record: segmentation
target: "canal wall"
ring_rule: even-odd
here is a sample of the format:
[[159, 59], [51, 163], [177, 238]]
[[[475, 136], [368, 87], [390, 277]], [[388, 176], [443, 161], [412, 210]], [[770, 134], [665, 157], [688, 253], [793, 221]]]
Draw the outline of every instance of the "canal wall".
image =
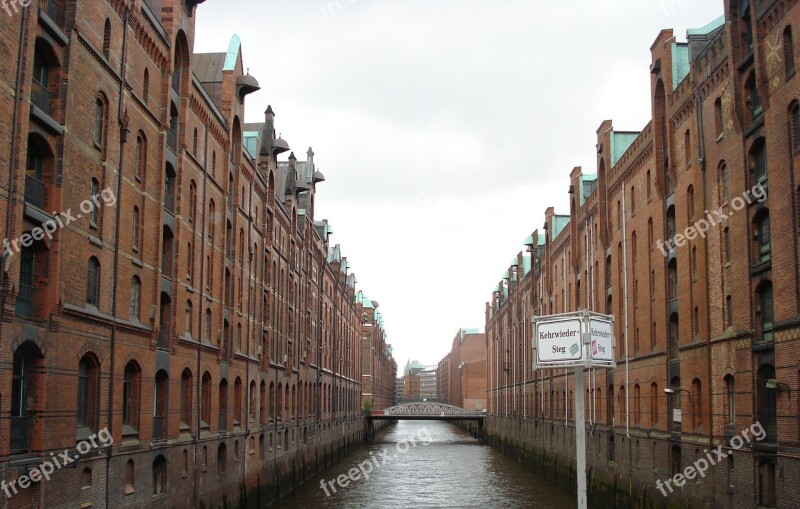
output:
[[[310, 426], [292, 433], [289, 428], [279, 429], [248, 441], [248, 446], [234, 457], [246, 457], [248, 464], [238, 460], [226, 468], [227, 472], [221, 473], [218, 465], [212, 470], [201, 469], [200, 478], [196, 485], [196, 502], [185, 505], [206, 509], [259, 509], [290, 493], [298, 486], [310, 480], [315, 481], [319, 474], [336, 462], [341, 460], [363, 444], [364, 420], [361, 416], [334, 422], [322, 423]], [[183, 506], [179, 497], [170, 497], [170, 507]]]
[[[754, 507], [753, 495], [759, 477], [749, 446], [736, 451], [725, 447], [726, 458], [709, 467], [702, 478], [697, 476], [680, 487], [664, 488], [665, 496], [658, 490], [672, 476], [669, 463], [670, 451], [676, 444], [665, 434], [648, 433], [627, 435], [623, 429], [587, 425], [587, 498], [590, 506], [638, 509], [722, 508]], [[514, 416], [495, 416], [487, 416], [483, 437], [491, 447], [518, 460], [544, 476], [573, 492], [577, 489], [575, 430], [572, 423], [527, 419]], [[684, 458], [705, 458], [712, 447], [701, 442], [688, 444], [684, 441]], [[682, 464], [681, 473], [688, 464]]]

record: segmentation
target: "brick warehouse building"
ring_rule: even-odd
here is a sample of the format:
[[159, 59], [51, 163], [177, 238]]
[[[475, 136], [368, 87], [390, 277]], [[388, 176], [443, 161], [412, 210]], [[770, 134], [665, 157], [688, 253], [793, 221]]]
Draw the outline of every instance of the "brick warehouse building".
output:
[[[592, 175], [575, 168], [570, 175], [570, 211], [562, 216], [547, 208], [543, 231], [534, 231], [503, 277], [486, 308], [490, 440], [561, 479], [574, 484], [574, 379], [567, 379], [563, 370], [531, 371], [531, 316], [587, 309], [615, 315], [616, 368], [585, 373], [589, 499], [615, 506], [794, 507], [800, 487], [800, 129], [800, 79], [797, 75], [800, 8], [795, 1], [732, 1], [726, 2], [724, 16], [701, 29], [688, 31], [687, 42], [677, 42], [671, 30], [662, 30], [652, 46], [651, 84], [652, 120], [639, 132], [620, 132], [607, 120], [597, 130], [597, 169]], [[725, 460], [665, 498], [655, 485], [682, 471], [719, 444], [728, 455]], [[763, 439], [741, 443], [742, 431], [757, 422], [764, 428]], [[660, 241], [677, 239], [671, 247]]]
[[[390, 395], [396, 368], [383, 341], [376, 350], [361, 352], [365, 310], [346, 259], [330, 241], [331, 225], [313, 218], [315, 193], [324, 176], [316, 168], [311, 148], [302, 162], [289, 154], [289, 143], [274, 134], [275, 113], [268, 107], [263, 123], [243, 123], [245, 97], [259, 89], [256, 79], [243, 71], [241, 44], [235, 35], [226, 53], [192, 54], [197, 0], [44, 0], [12, 12], [0, 29], [2, 91], [0, 101], [9, 121], [0, 124], [0, 140], [11, 156], [0, 161], [0, 219], [6, 240], [26, 239], [20, 251], [4, 246], [0, 310], [0, 480], [11, 484], [55, 452], [70, 450], [105, 427], [112, 433], [112, 447], [91, 449], [77, 464], [53, 473], [53, 482], [34, 484], [9, 498], [0, 495], [0, 508], [47, 507], [144, 507], [237, 505], [255, 508], [321, 469], [359, 441], [362, 433], [362, 355], [375, 356], [374, 365]], [[48, 237], [34, 228], [52, 223], [54, 215], [68, 223]], [[54, 211], [72, 211], [73, 222]], [[99, 193], [104, 200], [83, 201]]]
[[438, 398], [442, 401], [473, 411], [481, 411], [486, 408], [487, 366], [486, 336], [475, 329], [460, 328], [453, 340], [450, 352], [439, 361], [437, 371]]

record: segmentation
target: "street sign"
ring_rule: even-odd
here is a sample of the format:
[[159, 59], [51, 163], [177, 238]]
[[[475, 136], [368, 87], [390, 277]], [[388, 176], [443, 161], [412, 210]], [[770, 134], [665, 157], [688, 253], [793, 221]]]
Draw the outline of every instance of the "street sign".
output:
[[599, 314], [583, 310], [584, 311], [537, 317], [533, 317], [533, 332], [532, 346], [535, 352], [533, 369], [550, 368], [563, 368], [580, 366], [588, 368], [616, 368], [614, 357], [615, 341], [613, 327], [613, 316]]
[[564, 318], [540, 322], [536, 328], [536, 338], [538, 342], [537, 359], [538, 363], [555, 363], [566, 362], [570, 365], [582, 364], [584, 360], [585, 348], [582, 347], [582, 322], [580, 318]]
[[[613, 316], [585, 311], [532, 318], [533, 330], [532, 346], [534, 350], [533, 361], [533, 370], [574, 367], [575, 385], [575, 406], [577, 490], [578, 509], [587, 509], [586, 473], [586, 448], [584, 402], [584, 368], [615, 368], [614, 349]], [[679, 412], [676, 419], [680, 419]]]

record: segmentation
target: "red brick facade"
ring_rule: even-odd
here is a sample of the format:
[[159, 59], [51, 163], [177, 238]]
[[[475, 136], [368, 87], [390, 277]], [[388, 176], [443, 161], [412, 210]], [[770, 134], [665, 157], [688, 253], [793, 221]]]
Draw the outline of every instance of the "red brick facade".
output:
[[483, 411], [486, 407], [487, 373], [487, 360], [486, 337], [484, 333], [478, 333], [477, 330], [461, 329], [453, 339], [451, 350], [438, 364], [437, 374], [438, 394], [438, 400], [472, 411]]
[[[531, 371], [531, 317], [584, 309], [615, 315], [616, 369], [585, 373], [591, 498], [617, 505], [644, 503], [738, 507], [793, 507], [800, 485], [800, 196], [800, 105], [800, 80], [795, 71], [800, 62], [800, 8], [795, 1], [734, 1], [726, 3], [724, 21], [688, 33], [688, 43], [678, 43], [670, 30], [663, 30], [653, 43], [651, 73], [652, 121], [637, 133], [616, 131], [611, 121], [602, 122], [597, 132], [596, 176], [575, 167], [570, 174], [570, 211], [562, 216], [547, 208], [544, 231], [533, 233], [487, 305], [486, 326], [489, 368], [490, 435], [498, 441], [549, 470], [569, 470], [574, 453], [574, 380], [565, 378], [563, 370]], [[732, 454], [725, 464], [712, 467], [704, 478], [692, 481], [666, 499], [656, 489], [656, 480], [666, 480], [718, 445]], [[730, 440], [758, 421], [767, 437], [734, 451]]]
[[[245, 73], [237, 36], [226, 53], [193, 54], [196, 0], [43, 0], [6, 18], [0, 27], [2, 50], [0, 104], [8, 119], [0, 125], [0, 143], [11, 157], [0, 160], [0, 223], [11, 246], [5, 247], [0, 334], [0, 480], [13, 481], [54, 452], [75, 451], [76, 443], [107, 427], [114, 445], [84, 454], [76, 468], [58, 470], [52, 482], [38, 483], [9, 498], [0, 494], [0, 507], [76, 507], [259, 506], [326, 465], [362, 438], [362, 307], [347, 261], [330, 241], [330, 225], [314, 219], [314, 195], [324, 176], [316, 170], [311, 148], [302, 162], [287, 154], [290, 145], [275, 136], [275, 115], [269, 107], [263, 123], [244, 124], [245, 97], [259, 89], [256, 79]], [[373, 366], [390, 393], [394, 372], [384, 347]], [[44, 237], [36, 232], [61, 211], [71, 211], [74, 220]], [[100, 192], [95, 204], [83, 201]]]

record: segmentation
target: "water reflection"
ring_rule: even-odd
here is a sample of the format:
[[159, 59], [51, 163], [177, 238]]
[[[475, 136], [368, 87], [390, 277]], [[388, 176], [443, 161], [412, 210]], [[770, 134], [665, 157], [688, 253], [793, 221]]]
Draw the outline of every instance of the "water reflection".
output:
[[[275, 503], [274, 507], [295, 509], [362, 508], [543, 508], [565, 509], [575, 507], [575, 497], [510, 458], [482, 444], [467, 433], [450, 424], [439, 421], [400, 421], [376, 440], [330, 468], [316, 479], [301, 487], [293, 494]], [[325, 488], [319, 483], [324, 478]]]

